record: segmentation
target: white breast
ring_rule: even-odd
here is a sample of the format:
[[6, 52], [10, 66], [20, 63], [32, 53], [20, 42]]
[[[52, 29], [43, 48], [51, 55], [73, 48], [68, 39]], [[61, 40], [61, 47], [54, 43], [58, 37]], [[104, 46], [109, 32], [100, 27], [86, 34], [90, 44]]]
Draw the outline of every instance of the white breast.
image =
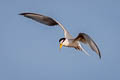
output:
[[73, 39], [67, 39], [63, 42], [63, 46], [69, 47], [73, 47], [78, 46], [78, 42], [74, 42], [73, 44]]

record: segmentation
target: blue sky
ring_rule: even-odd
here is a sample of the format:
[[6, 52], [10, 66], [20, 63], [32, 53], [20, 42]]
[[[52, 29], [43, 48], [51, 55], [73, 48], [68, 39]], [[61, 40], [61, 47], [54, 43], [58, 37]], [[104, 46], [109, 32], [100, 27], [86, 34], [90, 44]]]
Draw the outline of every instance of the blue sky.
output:
[[[0, 0], [0, 37], [1, 37], [0, 42], [0, 80], [111, 80], [115, 79], [116, 80], [120, 80], [120, 53], [119, 49], [120, 49], [119, 45], [120, 37], [119, 38], [120, 30], [120, 0]], [[95, 53], [85, 46], [91, 56], [88, 56], [81, 52], [71, 48], [67, 48], [63, 47], [61, 52], [59, 49], [59, 39], [64, 36], [62, 30], [58, 27], [49, 27], [18, 15], [18, 14], [22, 12], [31, 12], [43, 14], [54, 18], [61, 22], [70, 32], [75, 38], [79, 34], [77, 33], [83, 32], [89, 34], [99, 46], [101, 53], [102, 57], [101, 61]]]

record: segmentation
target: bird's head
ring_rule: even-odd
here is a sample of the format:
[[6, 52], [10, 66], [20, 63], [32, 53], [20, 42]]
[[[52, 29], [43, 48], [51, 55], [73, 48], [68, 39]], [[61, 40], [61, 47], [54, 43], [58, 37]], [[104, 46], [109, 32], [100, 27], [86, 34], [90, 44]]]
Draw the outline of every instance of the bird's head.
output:
[[64, 42], [66, 38], [61, 38], [59, 39], [60, 47], [61, 49], [63, 45], [63, 41]]

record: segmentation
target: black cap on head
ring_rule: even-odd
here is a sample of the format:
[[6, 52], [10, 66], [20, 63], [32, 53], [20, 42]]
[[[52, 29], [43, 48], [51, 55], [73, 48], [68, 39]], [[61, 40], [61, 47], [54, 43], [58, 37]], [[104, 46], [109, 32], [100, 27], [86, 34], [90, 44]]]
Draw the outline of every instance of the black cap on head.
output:
[[64, 42], [65, 38], [61, 38], [60, 37], [59, 41], [60, 43], [62, 39]]

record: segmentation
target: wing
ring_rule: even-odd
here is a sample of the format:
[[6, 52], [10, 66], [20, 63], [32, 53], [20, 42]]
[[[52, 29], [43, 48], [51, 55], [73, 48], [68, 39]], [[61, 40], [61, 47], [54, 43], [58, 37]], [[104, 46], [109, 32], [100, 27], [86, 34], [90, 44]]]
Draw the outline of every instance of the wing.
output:
[[69, 33], [64, 27], [61, 23], [47, 16], [41, 15], [42, 14], [30, 13], [23, 13], [19, 14], [22, 15], [26, 17], [34, 20], [41, 23], [49, 26], [53, 26], [58, 25], [63, 29], [65, 38], [69, 39], [73, 39], [73, 38]]
[[84, 33], [79, 33], [79, 35], [73, 40], [75, 41], [79, 41], [83, 43], [88, 44], [92, 50], [96, 52], [99, 56], [101, 58], [100, 50], [99, 49], [95, 42], [93, 41], [91, 37]]

